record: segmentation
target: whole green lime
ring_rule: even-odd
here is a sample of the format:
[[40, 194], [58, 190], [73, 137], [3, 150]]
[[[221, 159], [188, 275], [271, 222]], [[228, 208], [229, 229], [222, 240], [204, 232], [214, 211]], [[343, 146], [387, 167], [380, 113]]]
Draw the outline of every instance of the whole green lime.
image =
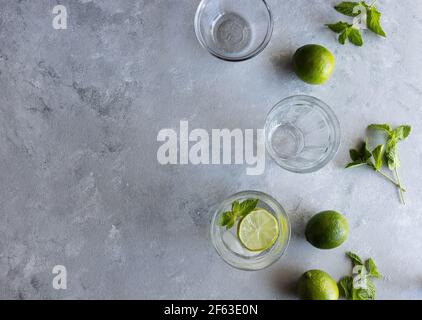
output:
[[298, 285], [298, 292], [300, 299], [305, 300], [338, 300], [339, 294], [337, 283], [333, 280], [331, 276], [325, 272], [320, 270], [311, 270], [306, 272], [300, 277]]
[[293, 56], [293, 65], [296, 73], [300, 79], [307, 83], [317, 85], [325, 83], [330, 77], [333, 71], [335, 64], [335, 58], [329, 50], [322, 46], [314, 44], [306, 45], [298, 49]]
[[346, 219], [339, 213], [335, 211], [325, 211], [314, 215], [308, 223], [305, 231], [306, 239], [314, 246], [320, 249], [331, 249], [335, 248], [339, 246], [347, 239], [348, 233], [348, 223]]

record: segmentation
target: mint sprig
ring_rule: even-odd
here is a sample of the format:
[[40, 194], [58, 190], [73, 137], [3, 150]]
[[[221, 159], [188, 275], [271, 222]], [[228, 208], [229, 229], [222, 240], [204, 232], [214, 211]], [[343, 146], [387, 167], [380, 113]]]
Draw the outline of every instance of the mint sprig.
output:
[[[350, 276], [346, 276], [340, 279], [338, 285], [340, 293], [345, 299], [350, 300], [374, 300], [376, 296], [376, 289], [372, 279], [381, 277], [378, 271], [374, 261], [371, 257], [364, 262], [357, 254], [351, 252], [347, 252], [346, 255], [351, 259], [354, 269], [354, 270], [358, 270], [357, 274]], [[356, 284], [360, 284], [359, 286]]]
[[400, 161], [399, 159], [397, 145], [399, 141], [403, 141], [407, 139], [411, 132], [411, 127], [407, 125], [402, 125], [394, 129], [392, 129], [389, 125], [385, 124], [374, 124], [369, 126], [370, 129], [381, 131], [386, 135], [385, 152], [385, 159], [387, 163], [388, 167], [393, 173], [395, 177], [397, 183], [400, 187], [399, 190], [402, 203], [405, 204], [404, 195], [405, 190], [402, 188], [399, 174], [398, 169], [400, 166]]
[[220, 215], [217, 222], [219, 226], [225, 227], [230, 230], [239, 218], [240, 219], [244, 217], [256, 208], [259, 199], [248, 199], [241, 202], [237, 201], [233, 201], [231, 211], [228, 211], [221, 214]]
[[340, 44], [344, 45], [345, 44], [347, 39], [352, 43], [358, 46], [362, 46], [363, 44], [363, 40], [360, 31], [354, 26], [345, 22], [340, 21], [334, 24], [327, 24], [326, 26], [332, 30], [333, 31], [340, 34], [338, 39]]
[[[360, 25], [366, 21], [366, 28], [367, 28], [379, 36], [386, 37], [386, 35], [381, 26], [380, 20], [381, 18], [381, 14], [375, 6], [376, 0], [368, 5], [365, 1], [356, 2], [346, 1], [334, 6], [335, 10], [344, 15], [355, 18], [352, 24], [342, 21], [332, 24], [326, 24], [327, 27], [333, 31], [339, 34], [338, 40], [340, 44], [344, 45], [348, 39], [353, 44], [357, 46], [363, 46], [363, 41], [360, 28]], [[366, 10], [358, 10], [363, 7]], [[367, 12], [360, 12], [365, 11]]]
[[[349, 152], [352, 162], [346, 165], [346, 168], [351, 168], [366, 165], [368, 166], [395, 185], [399, 190], [401, 202], [405, 205], [404, 195], [405, 189], [402, 185], [398, 171], [400, 164], [400, 158], [399, 160], [397, 145], [399, 141], [404, 141], [410, 135], [411, 127], [407, 125], [400, 126], [394, 129], [390, 126], [386, 124], [372, 124], [367, 128], [383, 132], [386, 136], [385, 144], [379, 145], [371, 152], [368, 148], [368, 141], [363, 141], [359, 149], [351, 149]], [[382, 170], [384, 163], [388, 166], [389, 170], [392, 171], [394, 178], [387, 174]]]

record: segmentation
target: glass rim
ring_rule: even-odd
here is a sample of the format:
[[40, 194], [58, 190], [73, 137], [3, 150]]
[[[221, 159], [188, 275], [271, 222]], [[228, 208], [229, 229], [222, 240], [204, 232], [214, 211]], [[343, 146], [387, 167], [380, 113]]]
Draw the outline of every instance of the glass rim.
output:
[[[286, 252], [290, 242], [291, 234], [291, 226], [289, 216], [284, 208], [275, 198], [264, 192], [253, 190], [246, 190], [235, 193], [229, 196], [211, 210], [212, 216], [210, 231], [212, 244], [217, 253], [223, 261], [233, 267], [241, 270], [250, 271], [262, 270], [270, 266], [280, 259]], [[231, 203], [235, 200], [245, 196], [250, 197], [255, 197], [269, 206], [275, 211], [273, 207], [268, 203], [272, 203], [280, 212], [272, 213], [275, 217], [279, 225], [279, 235], [276, 242], [266, 254], [257, 256], [255, 260], [250, 260], [246, 262], [238, 262], [231, 258], [235, 257], [242, 259], [246, 259], [228, 248], [221, 239], [216, 239], [217, 228], [221, 228], [217, 224], [217, 220], [227, 203]], [[278, 251], [274, 250], [279, 242], [281, 242], [281, 246]], [[283, 241], [282, 236], [283, 231], [288, 234], [287, 236]], [[283, 227], [281, 218], [283, 218], [286, 222]], [[222, 249], [224, 245], [225, 251]], [[266, 261], [267, 258], [271, 259]]]
[[268, 15], [268, 21], [267, 32], [264, 38], [260, 44], [256, 49], [247, 54], [237, 57], [231, 57], [221, 54], [209, 47], [203, 37], [202, 33], [200, 29], [200, 17], [203, 9], [208, 2], [214, 0], [201, 0], [201, 1], [197, 8], [194, 20], [194, 24], [195, 32], [197, 38], [202, 47], [215, 57], [225, 61], [232, 62], [240, 62], [248, 60], [256, 56], [262, 52], [267, 46], [271, 39], [273, 31], [274, 22], [272, 13], [270, 8], [266, 1], [267, 0], [256, 0], [263, 3], [267, 9]]
[[[341, 140], [341, 132], [340, 123], [335, 113], [331, 107], [323, 101], [313, 96], [305, 95], [294, 95], [285, 98], [276, 103], [267, 114], [265, 121], [265, 147], [272, 160], [280, 167], [288, 171], [301, 174], [316, 172], [326, 166], [335, 156], [340, 148]], [[287, 165], [271, 152], [270, 143], [267, 133], [268, 133], [268, 127], [271, 121], [271, 116], [279, 109], [286, 107], [293, 102], [297, 105], [299, 101], [304, 101], [308, 103], [313, 103], [312, 107], [316, 108], [323, 113], [326, 117], [327, 122], [333, 134], [334, 141], [329, 153], [325, 156], [323, 160], [310, 167], [300, 168]]]

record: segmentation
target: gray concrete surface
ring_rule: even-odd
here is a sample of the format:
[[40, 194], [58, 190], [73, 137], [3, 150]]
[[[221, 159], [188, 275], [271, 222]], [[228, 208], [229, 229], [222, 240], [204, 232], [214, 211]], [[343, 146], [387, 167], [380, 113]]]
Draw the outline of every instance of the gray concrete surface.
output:
[[[368, 33], [364, 35], [365, 47], [341, 46], [323, 25], [343, 18], [330, 7], [337, 1], [327, 0], [268, 1], [275, 17], [274, 35], [267, 49], [253, 60], [240, 63], [223, 62], [209, 55], [197, 42], [193, 28], [193, 18], [199, 0], [57, 0], [0, 0], [0, 297], [10, 299], [71, 299], [94, 298], [189, 299], [296, 299], [292, 289], [299, 275], [309, 268], [323, 269], [337, 279], [350, 272], [350, 265], [343, 252], [353, 250], [365, 257], [373, 257], [385, 278], [376, 282], [379, 299], [422, 299], [422, 174], [422, 83], [421, 0], [379, 1], [388, 38], [384, 40]], [[157, 134], [161, 128], [178, 128], [180, 120], [188, 120], [191, 128], [262, 128], [267, 111], [279, 100], [293, 94], [312, 94], [330, 104], [338, 115], [343, 131], [342, 145], [337, 156], [326, 168], [314, 174], [300, 175], [285, 172], [268, 158], [265, 175], [247, 177], [244, 166], [161, 166], [157, 161]], [[257, 189], [273, 195], [287, 208], [292, 222], [293, 234], [287, 255], [268, 269], [252, 273], [231, 269], [215, 253], [208, 238], [209, 209], [228, 195], [244, 189]], [[407, 188], [407, 206], [400, 205], [395, 188], [367, 169], [343, 170], [350, 149], [365, 135], [365, 127], [372, 122], [405, 123], [413, 125], [412, 137], [400, 146], [402, 179]], [[337, 66], [332, 78], [325, 86], [308, 86], [297, 79], [288, 66], [289, 57], [300, 45], [317, 42], [329, 48], [336, 56]], [[325, 209], [335, 209], [344, 213], [350, 223], [350, 237], [344, 245], [332, 251], [320, 251], [308, 245], [303, 236], [304, 225], [311, 215]], [[68, 30], [53, 30], [51, 9], [58, 3], [66, 5], [69, 15]], [[68, 274], [67, 291], [52, 288], [52, 267], [59, 264], [66, 266]]]

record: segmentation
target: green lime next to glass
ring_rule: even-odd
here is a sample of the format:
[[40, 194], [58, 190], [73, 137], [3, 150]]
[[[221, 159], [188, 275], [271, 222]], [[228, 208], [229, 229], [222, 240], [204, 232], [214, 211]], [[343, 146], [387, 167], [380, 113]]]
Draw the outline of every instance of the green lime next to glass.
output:
[[282, 257], [288, 246], [290, 238], [290, 225], [287, 213], [278, 201], [272, 197], [262, 192], [256, 191], [244, 191], [235, 194], [227, 198], [214, 210], [211, 225], [211, 239], [214, 247], [221, 258], [230, 265], [236, 268], [244, 270], [258, 270], [266, 268]]

